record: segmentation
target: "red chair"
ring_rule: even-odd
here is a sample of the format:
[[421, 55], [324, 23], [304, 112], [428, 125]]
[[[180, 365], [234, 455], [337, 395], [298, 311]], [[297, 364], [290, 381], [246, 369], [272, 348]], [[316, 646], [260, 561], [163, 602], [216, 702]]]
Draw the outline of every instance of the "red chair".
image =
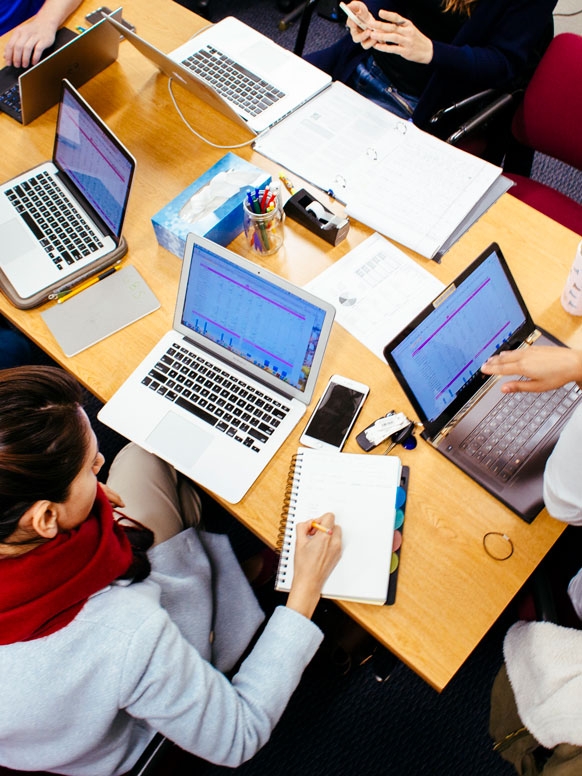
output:
[[[512, 134], [519, 143], [582, 171], [582, 36], [574, 33], [562, 33], [554, 37], [540, 61], [526, 89], [512, 122]], [[504, 173], [515, 182], [509, 193], [576, 232], [582, 235], [582, 206], [567, 196], [546, 185], [519, 174], [511, 172], [511, 162], [508, 158]]]

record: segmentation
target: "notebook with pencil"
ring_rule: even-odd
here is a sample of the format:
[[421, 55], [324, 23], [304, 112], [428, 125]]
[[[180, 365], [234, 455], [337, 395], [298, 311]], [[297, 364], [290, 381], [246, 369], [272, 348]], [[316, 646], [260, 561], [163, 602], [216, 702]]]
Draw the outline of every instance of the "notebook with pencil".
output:
[[399, 457], [341, 453], [301, 448], [292, 459], [282, 513], [278, 545], [280, 557], [275, 586], [278, 591], [289, 591], [292, 583], [296, 523], [311, 519], [315, 520], [326, 511], [334, 512], [336, 523], [342, 528], [342, 556], [323, 587], [322, 597], [379, 605], [383, 605], [387, 598], [393, 543], [397, 489], [401, 481], [401, 463]]

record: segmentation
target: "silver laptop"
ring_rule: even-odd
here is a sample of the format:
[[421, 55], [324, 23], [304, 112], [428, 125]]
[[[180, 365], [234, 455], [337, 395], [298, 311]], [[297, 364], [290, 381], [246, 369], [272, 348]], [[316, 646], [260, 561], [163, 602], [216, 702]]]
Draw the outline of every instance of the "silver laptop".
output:
[[[60, 101], [62, 79], [66, 78], [75, 86], [80, 86], [117, 60], [120, 38], [106, 21], [102, 20], [77, 36], [66, 29], [59, 31], [58, 43], [64, 39], [68, 42], [58, 47], [36, 65], [27, 69], [8, 67], [0, 71], [0, 110], [26, 125]], [[112, 12], [116, 17], [121, 18], [122, 8]]]
[[98, 414], [101, 421], [127, 438], [171, 463], [176, 469], [231, 503], [239, 502], [301, 418], [312, 397], [335, 314], [333, 306], [209, 240], [190, 234], [187, 239], [172, 329], [167, 333]]
[[227, 17], [214, 25], [210, 25], [178, 48], [166, 55], [115, 20], [110, 21], [139, 51], [147, 57], [164, 73], [226, 116], [257, 134], [269, 128], [331, 84], [330, 76], [280, 46], [242, 22], [232, 17]]
[[121, 234], [135, 167], [135, 160], [70, 83], [63, 79], [52, 160], [25, 172], [2, 185], [0, 191], [0, 288], [16, 306], [27, 308], [43, 303], [54, 293], [68, 288], [83, 279], [120, 260], [128, 248]]
[[574, 382], [554, 392], [502, 394], [499, 387], [511, 377], [501, 379], [484, 375], [479, 368], [488, 358], [501, 350], [561, 344], [556, 339], [536, 328], [498, 245], [492, 244], [384, 349], [384, 355], [424, 425], [423, 438], [527, 522], [531, 522], [543, 507], [542, 485], [545, 464], [562, 428], [581, 399], [581, 390]]

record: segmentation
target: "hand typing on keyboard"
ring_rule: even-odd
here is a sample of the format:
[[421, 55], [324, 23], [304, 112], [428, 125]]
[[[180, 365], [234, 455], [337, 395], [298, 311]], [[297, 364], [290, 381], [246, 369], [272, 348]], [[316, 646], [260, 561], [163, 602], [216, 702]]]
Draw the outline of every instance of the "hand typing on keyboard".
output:
[[54, 43], [56, 31], [65, 20], [80, 4], [81, 0], [46, 0], [35, 16], [21, 24], [17, 23], [22, 20], [22, 16], [14, 18], [13, 24], [19, 24], [14, 29], [5, 47], [4, 56], [7, 65], [24, 68], [38, 63], [44, 50]]
[[482, 365], [481, 370], [486, 375], [513, 375], [525, 377], [525, 380], [515, 380], [505, 383], [501, 389], [504, 393], [523, 392], [542, 392], [558, 388], [569, 382], [576, 382], [582, 385], [582, 351], [565, 347], [541, 346], [532, 346], [512, 351], [505, 351], [489, 359]]

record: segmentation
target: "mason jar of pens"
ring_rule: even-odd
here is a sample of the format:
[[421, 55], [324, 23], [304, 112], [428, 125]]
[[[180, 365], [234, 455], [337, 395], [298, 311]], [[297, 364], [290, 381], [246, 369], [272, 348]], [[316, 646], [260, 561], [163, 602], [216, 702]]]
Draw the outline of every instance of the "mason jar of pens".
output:
[[281, 246], [283, 242], [283, 230], [284, 212], [281, 205], [279, 186], [269, 185], [264, 189], [247, 190], [243, 203], [244, 219], [244, 229], [249, 247], [252, 251], [263, 256], [275, 253]]

